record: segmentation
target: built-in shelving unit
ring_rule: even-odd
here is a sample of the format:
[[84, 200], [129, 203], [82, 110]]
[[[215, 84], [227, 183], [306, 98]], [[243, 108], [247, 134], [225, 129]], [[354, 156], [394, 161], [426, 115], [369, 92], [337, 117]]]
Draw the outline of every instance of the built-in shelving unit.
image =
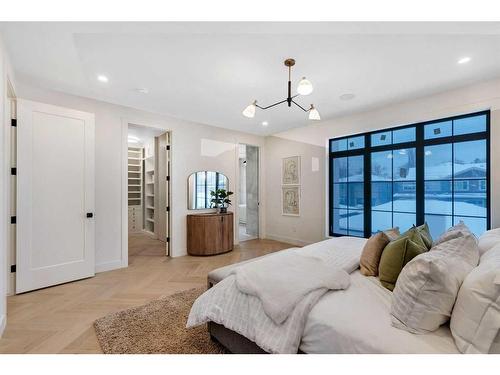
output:
[[154, 154], [150, 155], [144, 155], [144, 167], [145, 171], [144, 176], [144, 215], [145, 219], [144, 226], [144, 230], [153, 234], [155, 233], [155, 219], [154, 221], [155, 213], [154, 188], [155, 159]]
[[143, 196], [142, 173], [142, 155], [143, 151], [142, 147], [128, 147], [128, 195], [129, 217], [129, 232], [136, 232], [142, 230], [142, 202]]

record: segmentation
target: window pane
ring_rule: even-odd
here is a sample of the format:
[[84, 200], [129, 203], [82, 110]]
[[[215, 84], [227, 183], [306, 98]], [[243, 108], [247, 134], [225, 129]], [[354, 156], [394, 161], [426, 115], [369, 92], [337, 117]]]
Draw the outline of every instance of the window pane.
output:
[[334, 209], [333, 212], [333, 232], [337, 234], [343, 234], [347, 235], [347, 228], [348, 220], [347, 216], [348, 214], [347, 210]]
[[469, 228], [477, 237], [481, 236], [486, 230], [487, 226], [486, 218], [481, 218], [465, 217], [455, 216], [454, 219], [454, 225], [459, 223], [459, 221], [463, 221]]
[[487, 217], [487, 211], [486, 180], [459, 180], [454, 182], [454, 215], [461, 215], [476, 216]]
[[384, 212], [372, 211], [372, 233], [376, 233], [377, 231], [381, 231], [386, 230], [392, 228], [392, 213], [390, 212]]
[[452, 144], [445, 144], [441, 145], [431, 146], [426, 146], [424, 151], [425, 159], [425, 165], [424, 169], [425, 180], [446, 179], [450, 179], [452, 174]]
[[364, 209], [364, 184], [362, 183], [349, 183], [348, 186], [348, 194], [349, 208], [360, 209]]
[[333, 207], [336, 208], [346, 208], [347, 206], [347, 186], [346, 182], [341, 184], [334, 184], [333, 189]]
[[364, 144], [365, 136], [358, 136], [360, 137], [356, 137], [348, 138], [348, 149], [351, 150], [355, 149], [364, 148]]
[[331, 140], [330, 143], [330, 151], [332, 152], [343, 151], [347, 150], [347, 139], [343, 139], [339, 140]]
[[416, 212], [416, 182], [397, 182], [393, 184], [393, 210], [396, 211], [407, 212], [412, 213]]
[[486, 140], [477, 140], [479, 141], [474, 141], [455, 143], [454, 146], [454, 178], [466, 179], [477, 178], [485, 179], [486, 175]]
[[445, 137], [452, 135], [452, 121], [443, 121], [445, 122], [440, 122], [424, 125], [424, 139], [431, 139]]
[[373, 146], [388, 145], [392, 143], [392, 132], [390, 131], [385, 131], [387, 132], [382, 132], [374, 134], [371, 135], [371, 145]]
[[372, 209], [377, 210], [388, 211], [392, 211], [392, 183], [380, 182], [376, 182], [371, 184], [371, 196], [372, 194], [371, 201]]
[[401, 234], [402, 233], [406, 231], [412, 227], [416, 222], [416, 215], [414, 214], [400, 213], [394, 213], [393, 216], [393, 225], [394, 227], [398, 226], [400, 230]]
[[459, 119], [453, 121], [453, 131], [454, 135], [468, 134], [473, 133], [486, 131], [486, 115], [479, 115], [481, 116], [476, 116]]
[[372, 181], [392, 181], [392, 151], [384, 151], [382, 152], [375, 152], [371, 154], [371, 169]]
[[348, 158], [348, 180], [349, 182], [358, 181], [363, 181], [364, 179], [364, 158], [361, 154], [361, 156], [357, 156], [351, 157]]
[[409, 127], [411, 128], [406, 128], [398, 130], [393, 131], [393, 144], [401, 143], [406, 142], [410, 142], [415, 141], [415, 128], [413, 127]]
[[452, 214], [452, 181], [426, 181], [425, 184], [425, 214]]
[[435, 240], [439, 238], [439, 236], [452, 226], [452, 216], [434, 215], [425, 215], [425, 220], [428, 224], [432, 238]]
[[354, 236], [363, 237], [364, 235], [364, 212], [360, 210], [349, 210], [349, 215], [348, 222], [349, 226], [348, 233], [350, 236]]
[[333, 181], [336, 182], [346, 182], [347, 180], [347, 158], [345, 157], [343, 158], [334, 158], [333, 161]]
[[416, 180], [415, 171], [415, 163], [416, 159], [415, 154], [415, 148], [409, 149], [402, 149], [393, 151], [393, 176], [394, 180]]

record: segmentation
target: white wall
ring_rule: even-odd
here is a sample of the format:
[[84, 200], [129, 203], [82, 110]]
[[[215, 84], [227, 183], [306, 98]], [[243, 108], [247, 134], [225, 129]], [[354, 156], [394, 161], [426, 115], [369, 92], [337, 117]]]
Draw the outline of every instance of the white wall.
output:
[[[126, 259], [122, 258], [122, 184], [124, 141], [127, 137], [123, 133], [126, 123], [150, 126], [172, 131], [172, 240], [171, 247], [173, 256], [186, 255], [186, 214], [194, 211], [187, 211], [187, 178], [193, 171], [206, 170], [220, 171], [228, 177], [231, 189], [235, 192], [238, 172], [238, 143], [247, 143], [262, 146], [265, 138], [233, 131], [189, 122], [151, 113], [39, 88], [18, 82], [18, 97], [94, 113], [95, 117], [96, 163], [96, 271], [103, 271], [126, 265]], [[123, 212], [126, 220], [127, 211]]]
[[[266, 150], [265, 164], [266, 168], [266, 197], [267, 203], [266, 208], [267, 238], [287, 242], [301, 246], [325, 239], [324, 227], [325, 215], [325, 197], [324, 193], [325, 179], [325, 152], [324, 147], [301, 142], [288, 140], [276, 137], [268, 137], [265, 144]], [[281, 191], [281, 177], [282, 159], [291, 156], [301, 156], [301, 194], [300, 217], [282, 216]]]
[[[268, 157], [267, 172], [267, 195], [270, 202], [267, 208], [268, 233], [281, 236], [291, 235], [288, 230], [287, 223], [282, 222], [275, 226], [271, 223], [278, 219], [276, 209], [272, 207], [273, 197], [277, 197], [280, 186], [272, 182], [272, 168], [270, 158], [274, 153], [273, 148], [286, 149], [288, 141], [297, 141], [302, 149], [306, 149], [305, 144], [315, 147], [321, 147], [326, 156], [327, 140], [331, 138], [359, 133], [401, 125], [410, 124], [488, 109], [491, 109], [491, 189], [492, 193], [491, 204], [492, 227], [500, 227], [500, 194], [496, 193], [500, 190], [500, 79], [497, 79], [426, 97], [419, 99], [397, 103], [370, 111], [322, 122], [318, 124], [292, 130], [275, 135], [273, 142], [266, 142], [266, 152]], [[322, 227], [326, 236], [328, 224], [325, 217], [317, 214], [316, 210], [302, 210], [303, 214], [294, 224], [299, 228], [305, 226], [311, 228]], [[307, 196], [318, 194], [324, 202], [324, 207], [328, 207], [328, 188], [325, 181], [321, 190], [316, 184], [309, 187], [304, 186], [301, 194]], [[293, 238], [304, 241], [309, 240], [306, 236], [297, 234]], [[327, 171], [327, 158], [323, 157], [322, 171]]]
[[11, 129], [10, 120], [10, 105], [7, 92], [7, 80], [14, 86], [14, 77], [8, 57], [1, 38], [0, 39], [0, 123], [3, 127], [0, 130], [0, 156], [1, 160], [0, 169], [0, 337], [5, 329], [7, 316], [6, 305], [7, 286], [10, 275], [8, 271], [7, 256], [10, 244], [9, 235], [9, 231], [10, 221], [8, 221], [10, 214], [10, 133]]

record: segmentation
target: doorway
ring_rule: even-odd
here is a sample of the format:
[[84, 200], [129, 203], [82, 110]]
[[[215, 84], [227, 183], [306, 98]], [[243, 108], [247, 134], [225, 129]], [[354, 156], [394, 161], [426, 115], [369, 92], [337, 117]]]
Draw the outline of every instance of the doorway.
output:
[[259, 238], [259, 148], [255, 146], [243, 144], [239, 144], [239, 153], [238, 164], [239, 168], [238, 215], [239, 219], [238, 226], [239, 241], [245, 241]]
[[146, 257], [160, 257], [169, 256], [170, 234], [170, 133], [160, 129], [128, 123], [127, 146], [128, 155], [127, 166], [128, 226], [128, 259], [130, 264]]

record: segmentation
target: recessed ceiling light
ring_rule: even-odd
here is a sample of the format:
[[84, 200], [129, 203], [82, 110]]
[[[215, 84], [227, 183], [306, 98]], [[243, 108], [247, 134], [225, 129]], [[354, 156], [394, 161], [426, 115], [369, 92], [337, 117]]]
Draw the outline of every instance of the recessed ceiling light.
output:
[[107, 83], [109, 81], [107, 76], [103, 75], [98, 75], [97, 77], [98, 81], [105, 83]]
[[471, 58], [469, 57], [463, 57], [458, 60], [458, 64], [463, 64], [467, 63], [471, 61]]
[[267, 121], [263, 121], [262, 124], [262, 126], [268, 126], [269, 123]]
[[346, 101], [354, 99], [355, 95], [351, 93], [347, 93], [345, 94], [344, 94], [340, 96], [339, 97], [340, 100]]
[[137, 91], [139, 93], [144, 94], [148, 94], [149, 92], [150, 91], [146, 88], [136, 88], [135, 91]]

